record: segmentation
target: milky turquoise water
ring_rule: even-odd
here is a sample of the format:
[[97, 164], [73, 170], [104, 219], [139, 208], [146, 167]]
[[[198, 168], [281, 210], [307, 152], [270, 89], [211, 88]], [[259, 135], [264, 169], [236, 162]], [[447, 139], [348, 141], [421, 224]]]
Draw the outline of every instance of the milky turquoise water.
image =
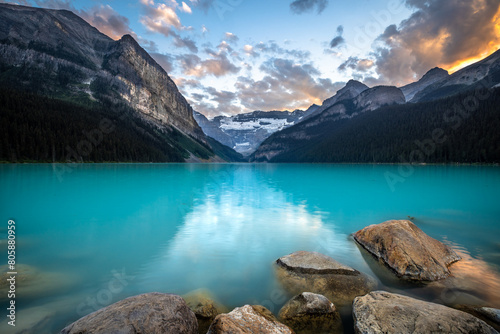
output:
[[[0, 235], [5, 241], [8, 218], [15, 220], [17, 228], [17, 260], [19, 264], [32, 266], [37, 278], [17, 290], [17, 331], [28, 329], [27, 333], [52, 333], [89, 312], [132, 295], [153, 291], [181, 294], [200, 288], [208, 289], [229, 308], [246, 304], [262, 304], [276, 313], [286, 300], [275, 279], [272, 264], [276, 258], [298, 250], [319, 251], [355, 268], [374, 276], [380, 275], [375, 264], [354, 243], [350, 234], [368, 225], [394, 219], [415, 218], [414, 222], [428, 234], [461, 250], [477, 261], [487, 273], [483, 287], [495, 289], [500, 265], [500, 167], [420, 166], [409, 172], [398, 166], [373, 165], [173, 164], [89, 164], [66, 167], [48, 164], [16, 165], [0, 165]], [[0, 333], [17, 333], [5, 324], [5, 312], [1, 311]], [[0, 264], [6, 264], [6, 244], [1, 242]], [[6, 303], [5, 288], [0, 295], [3, 310]], [[382, 279], [380, 288], [391, 288], [391, 283]], [[421, 297], [433, 300], [439, 297], [426, 293]], [[419, 296], [419, 288], [411, 288], [409, 293]]]

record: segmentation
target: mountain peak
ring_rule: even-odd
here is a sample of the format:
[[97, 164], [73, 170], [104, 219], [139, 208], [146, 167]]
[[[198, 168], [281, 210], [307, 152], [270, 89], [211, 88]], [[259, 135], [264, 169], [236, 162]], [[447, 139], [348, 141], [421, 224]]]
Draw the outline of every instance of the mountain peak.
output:
[[433, 68], [423, 75], [421, 79], [416, 82], [409, 84], [405, 86], [401, 87], [401, 90], [405, 96], [407, 101], [409, 101], [413, 99], [415, 95], [422, 91], [431, 85], [448, 77], [449, 77], [448, 71], [438, 67]]
[[433, 77], [437, 76], [441, 77], [445, 77], [449, 75], [448, 71], [438, 67], [435, 67], [427, 72], [421, 79], [421, 80], [425, 80], [430, 78]]

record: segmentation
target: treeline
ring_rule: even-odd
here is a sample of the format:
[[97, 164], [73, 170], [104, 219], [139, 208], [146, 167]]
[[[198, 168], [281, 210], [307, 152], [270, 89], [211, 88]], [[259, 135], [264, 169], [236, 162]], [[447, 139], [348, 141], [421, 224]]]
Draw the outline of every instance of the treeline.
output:
[[68, 161], [87, 162], [182, 162], [190, 156], [187, 149], [204, 160], [215, 155], [209, 146], [186, 136], [174, 129], [159, 126], [140, 117], [126, 106], [114, 104], [110, 102], [80, 104], [63, 101], [29, 93], [4, 89], [0, 89], [0, 160], [11, 162], [64, 162]]
[[[264, 144], [272, 143], [289, 148], [286, 152], [275, 157], [271, 162], [306, 162], [399, 163], [500, 163], [500, 89], [465, 92], [439, 101], [411, 104], [389, 106], [348, 119], [324, 122], [317, 126], [300, 128], [310, 136], [311, 140], [298, 140], [275, 135], [266, 140]], [[289, 134], [296, 130], [299, 125], [283, 130], [282, 134]]]

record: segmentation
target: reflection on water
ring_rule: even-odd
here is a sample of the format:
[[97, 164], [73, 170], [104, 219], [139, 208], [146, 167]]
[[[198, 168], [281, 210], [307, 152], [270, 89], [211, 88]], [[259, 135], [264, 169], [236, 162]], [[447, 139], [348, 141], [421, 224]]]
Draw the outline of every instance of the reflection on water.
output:
[[285, 193], [257, 180], [258, 176], [246, 168], [231, 175], [230, 186], [222, 185], [215, 194], [213, 185], [207, 186], [201, 200], [186, 215], [174, 238], [168, 242], [159, 255], [145, 265], [141, 274], [140, 284], [162, 290], [167, 289], [180, 294], [202, 287], [208, 287], [221, 301], [230, 306], [236, 306], [249, 301], [268, 298], [269, 292], [275, 287], [271, 264], [279, 257], [298, 250], [313, 250], [334, 256], [340, 261], [358, 263], [359, 253], [356, 247], [347, 234], [339, 232], [335, 225], [325, 226], [321, 212], [309, 212], [304, 204], [295, 204], [288, 201]]
[[[65, 289], [47, 289], [50, 293], [35, 294], [20, 288], [19, 325], [27, 333], [53, 333], [86, 313], [132, 295], [152, 291], [182, 294], [201, 288], [207, 289], [229, 308], [246, 304], [263, 304], [276, 313], [288, 296], [279, 296], [280, 290], [271, 266], [278, 257], [300, 250], [318, 251], [377, 278], [380, 288], [450, 305], [465, 302], [500, 307], [500, 249], [496, 239], [500, 232], [500, 168], [429, 166], [419, 168], [392, 193], [383, 174], [397, 171], [397, 166], [301, 165], [219, 165], [103, 164], [78, 166], [60, 182], [49, 165], [0, 165], [0, 211], [3, 221], [13, 217], [18, 223], [19, 263], [31, 266], [41, 279], [39, 287], [49, 286], [47, 278], [57, 273], [53, 283], [63, 282]], [[402, 284], [393, 274], [356, 245], [350, 234], [368, 225], [391, 219], [404, 219], [409, 215], [416, 217], [415, 223], [433, 238], [446, 241], [461, 253], [463, 260], [451, 266], [452, 277], [447, 280], [420, 286]], [[127, 277], [126, 284], [111, 294], [106, 292], [118, 271]], [[2, 318], [0, 325], [0, 333], [15, 333]], [[5, 243], [0, 242], [0, 256], [6, 259]], [[5, 228], [0, 225], [0, 234], [5, 235]]]

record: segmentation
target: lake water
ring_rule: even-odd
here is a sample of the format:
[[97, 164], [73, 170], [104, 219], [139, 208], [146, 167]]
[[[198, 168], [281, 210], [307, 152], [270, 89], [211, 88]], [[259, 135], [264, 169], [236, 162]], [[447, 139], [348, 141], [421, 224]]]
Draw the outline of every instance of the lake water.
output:
[[[7, 263], [6, 245], [7, 221], [12, 218], [16, 222], [18, 271], [35, 276], [18, 282], [16, 331], [5, 322], [6, 288], [3, 284], [0, 299], [2, 305], [0, 333], [53, 333], [85, 314], [132, 295], [154, 291], [182, 294], [205, 287], [221, 302], [231, 308], [248, 304], [262, 304], [277, 313], [289, 296], [284, 296], [274, 277], [273, 260], [298, 250], [318, 251], [379, 279], [379, 288], [448, 304], [477, 301], [498, 307], [500, 286], [500, 167], [420, 166], [408, 171], [404, 167], [391, 165], [225, 164], [90, 164], [70, 166], [42, 164], [0, 165], [0, 225], [2, 265]], [[409, 215], [429, 235], [452, 246], [465, 257], [456, 275], [466, 277], [455, 290], [438, 285], [427, 287], [402, 286], [355, 244], [350, 235], [363, 227], [392, 219], [407, 219]]]

